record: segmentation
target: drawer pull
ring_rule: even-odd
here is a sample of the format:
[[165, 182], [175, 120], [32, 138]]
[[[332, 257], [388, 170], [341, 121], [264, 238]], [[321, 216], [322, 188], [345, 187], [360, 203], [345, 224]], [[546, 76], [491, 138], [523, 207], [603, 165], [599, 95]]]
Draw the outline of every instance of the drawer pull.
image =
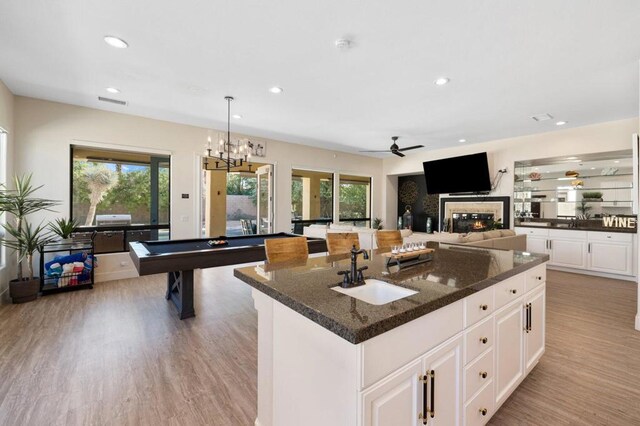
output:
[[485, 371], [481, 372], [479, 374], [481, 378], [486, 379], [488, 375], [489, 374]]
[[483, 344], [487, 344], [488, 340], [488, 338], [486, 337], [482, 337], [481, 339], [480, 337], [480, 342]]
[[486, 416], [488, 412], [489, 411], [485, 408], [480, 409], [479, 411], [482, 416]]
[[542, 276], [538, 276], [535, 278], [539, 281], [542, 281]]
[[484, 304], [482, 304], [481, 306], [480, 304], [480, 309], [484, 311], [486, 311], [488, 309], [488, 305]]
[[517, 289], [512, 289], [511, 288], [510, 293], [515, 295], [516, 293], [517, 295]]

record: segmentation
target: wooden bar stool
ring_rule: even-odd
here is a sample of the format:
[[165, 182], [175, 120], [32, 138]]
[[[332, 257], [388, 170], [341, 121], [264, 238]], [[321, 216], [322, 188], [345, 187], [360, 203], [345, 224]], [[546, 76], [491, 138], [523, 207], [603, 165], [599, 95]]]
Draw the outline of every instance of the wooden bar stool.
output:
[[376, 238], [377, 248], [390, 248], [397, 245], [402, 245], [403, 241], [402, 236], [399, 230], [379, 230], [375, 232]]
[[354, 245], [358, 251], [360, 248], [358, 234], [356, 233], [340, 233], [328, 232], [326, 235], [326, 242], [329, 255], [345, 253], [349, 253]]
[[270, 263], [307, 260], [309, 254], [308, 250], [307, 239], [304, 235], [299, 237], [275, 238], [265, 239], [265, 251], [267, 262]]

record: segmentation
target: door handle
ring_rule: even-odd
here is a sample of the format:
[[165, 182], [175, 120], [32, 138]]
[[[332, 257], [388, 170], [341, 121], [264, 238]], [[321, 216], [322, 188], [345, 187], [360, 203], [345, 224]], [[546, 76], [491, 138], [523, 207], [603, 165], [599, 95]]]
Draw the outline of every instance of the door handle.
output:
[[428, 409], [427, 405], [428, 393], [428, 379], [427, 375], [419, 375], [418, 377], [420, 382], [422, 382], [423, 390], [422, 407], [422, 411], [419, 415], [419, 419], [421, 419], [424, 426], [428, 423], [427, 415]]
[[588, 243], [588, 253], [591, 253], [591, 243]]

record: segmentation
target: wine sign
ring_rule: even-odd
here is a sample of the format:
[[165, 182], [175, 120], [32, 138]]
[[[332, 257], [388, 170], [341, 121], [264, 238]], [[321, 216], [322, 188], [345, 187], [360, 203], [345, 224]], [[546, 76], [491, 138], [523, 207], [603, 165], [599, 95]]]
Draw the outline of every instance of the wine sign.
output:
[[608, 217], [603, 217], [602, 219], [603, 227], [612, 228], [619, 228], [636, 229], [637, 219], [633, 217], [622, 217], [610, 216]]

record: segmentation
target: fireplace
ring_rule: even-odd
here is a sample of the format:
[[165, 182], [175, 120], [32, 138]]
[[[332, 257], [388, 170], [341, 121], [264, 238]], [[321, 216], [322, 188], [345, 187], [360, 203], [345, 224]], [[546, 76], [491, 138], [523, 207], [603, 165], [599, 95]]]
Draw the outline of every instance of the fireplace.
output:
[[459, 233], [480, 232], [488, 230], [494, 221], [494, 214], [490, 213], [452, 213], [452, 220], [453, 232]]
[[[445, 232], [456, 232], [461, 233], [487, 230], [487, 224], [498, 223], [508, 229], [510, 225], [510, 213], [511, 205], [510, 198], [506, 196], [457, 197], [444, 197], [440, 199], [440, 231]], [[454, 214], [456, 215], [458, 220], [454, 220]]]

